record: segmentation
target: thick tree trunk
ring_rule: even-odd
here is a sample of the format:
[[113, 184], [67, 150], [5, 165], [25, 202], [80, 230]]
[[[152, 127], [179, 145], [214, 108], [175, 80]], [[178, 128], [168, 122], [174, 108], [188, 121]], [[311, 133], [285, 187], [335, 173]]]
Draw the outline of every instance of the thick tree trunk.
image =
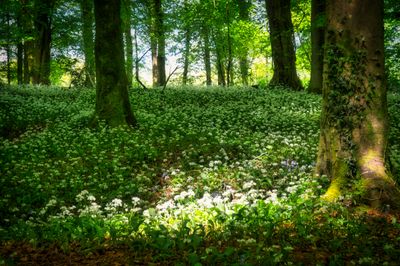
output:
[[33, 77], [33, 83], [36, 84], [50, 85], [50, 69], [51, 55], [50, 51], [51, 47], [51, 41], [52, 31], [51, 27], [52, 23], [52, 14], [55, 2], [55, 0], [35, 0], [35, 14], [36, 14], [34, 23], [36, 34], [36, 38], [33, 56], [34, 56]]
[[318, 174], [325, 174], [331, 178], [331, 185], [323, 198], [333, 201], [348, 190], [357, 192], [350, 195], [361, 195], [361, 200], [370, 204], [373, 208], [388, 204], [398, 208], [400, 204], [400, 194], [398, 188], [385, 167], [385, 150], [387, 143], [388, 124], [387, 119], [386, 87], [384, 65], [383, 26], [383, 1], [369, 0], [329, 0], [327, 4], [327, 27], [324, 66], [323, 99], [323, 107], [318, 160], [316, 169]]
[[125, 46], [126, 66], [128, 85], [132, 87], [133, 69], [133, 40], [131, 32], [131, 9], [130, 0], [124, 0], [123, 3], [123, 16], [122, 16], [124, 21], [123, 25], [124, 25]]
[[287, 86], [295, 90], [302, 90], [302, 85], [297, 75], [296, 68], [296, 57], [294, 48], [293, 37], [294, 32], [291, 17], [290, 0], [266, 0], [267, 15], [268, 17], [271, 40], [271, 45], [273, 62], [274, 74], [270, 84], [277, 85], [277, 84]]
[[326, 0], [312, 0], [311, 25], [311, 45], [312, 49], [311, 68], [311, 77], [309, 87], [309, 91], [313, 93], [322, 94], [323, 68], [323, 52], [325, 29], [325, 23], [326, 19], [325, 15], [325, 4]]
[[203, 36], [203, 42], [204, 56], [204, 60], [206, 75], [206, 84], [207, 86], [211, 86], [212, 85], [211, 74], [211, 57], [209, 33], [209, 30], [205, 25], [202, 30]]
[[95, 0], [94, 4], [96, 28], [95, 47], [96, 79], [97, 77], [96, 92], [96, 118], [103, 120], [110, 126], [115, 126], [127, 124], [132, 126], [136, 124], [136, 121], [131, 110], [128, 93], [128, 87], [125, 69], [122, 32], [121, 25], [121, 15], [120, 17], [121, 4], [120, 0]]
[[[248, 56], [247, 49], [243, 46], [243, 51], [240, 56], [239, 59], [239, 63], [241, 76], [242, 84], [246, 86], [248, 85], [248, 67], [249, 69]], [[238, 0], [239, 10], [239, 16], [241, 21], [245, 22], [249, 21], [249, 9], [251, 5], [251, 3], [247, 0]]]
[[191, 37], [191, 33], [188, 27], [185, 30], [185, 38], [184, 59], [184, 65], [182, 78], [182, 82], [185, 86], [187, 84], [188, 80], [189, 64], [190, 46]]
[[93, 14], [93, 4], [92, 0], [81, 0], [80, 5], [81, 3], [81, 12], [82, 28], [83, 50], [85, 58], [85, 85], [89, 87], [94, 85], [95, 75], [95, 70], [94, 47], [94, 42], [93, 25], [94, 21]]

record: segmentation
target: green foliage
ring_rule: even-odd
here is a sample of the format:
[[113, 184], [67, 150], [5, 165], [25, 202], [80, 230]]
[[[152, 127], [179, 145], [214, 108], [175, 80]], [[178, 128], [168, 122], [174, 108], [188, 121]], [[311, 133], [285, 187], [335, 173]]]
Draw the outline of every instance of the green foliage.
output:
[[[369, 215], [350, 211], [342, 205], [328, 205], [317, 200], [329, 181], [324, 177], [317, 179], [312, 177], [319, 132], [320, 100], [319, 96], [291, 92], [283, 88], [249, 89], [194, 88], [140, 91], [131, 90], [131, 102], [140, 128], [134, 129], [125, 127], [109, 128], [103, 123], [94, 129], [86, 127], [94, 105], [95, 91], [87, 89], [62, 90], [58, 88], [26, 87], [22, 88], [7, 88], [0, 91], [0, 123], [1, 127], [0, 166], [0, 240], [4, 243], [28, 243], [37, 249], [58, 246], [66, 253], [78, 251], [87, 255], [113, 247], [130, 247], [125, 257], [133, 256], [135, 262], [184, 265], [271, 265], [290, 262], [309, 264], [318, 263], [372, 263], [397, 262], [399, 246], [399, 227], [397, 222], [372, 221]], [[399, 165], [399, 134], [396, 122], [391, 135], [393, 165]], [[389, 99], [392, 122], [398, 121], [398, 95], [391, 95]]]

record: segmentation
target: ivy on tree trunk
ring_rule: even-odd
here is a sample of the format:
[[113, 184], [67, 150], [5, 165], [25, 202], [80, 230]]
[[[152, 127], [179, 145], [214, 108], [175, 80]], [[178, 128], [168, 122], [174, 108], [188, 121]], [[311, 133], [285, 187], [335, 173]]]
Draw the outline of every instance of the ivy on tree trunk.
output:
[[386, 85], [384, 63], [383, 1], [371, 0], [332, 0], [327, 2], [327, 25], [324, 67], [323, 96], [323, 106], [318, 159], [316, 170], [319, 175], [326, 174], [331, 180], [331, 184], [323, 198], [333, 201], [345, 194], [361, 196], [357, 200], [377, 208], [388, 204], [395, 207], [400, 207], [400, 193], [386, 166], [385, 156], [388, 133], [388, 120], [386, 96]]

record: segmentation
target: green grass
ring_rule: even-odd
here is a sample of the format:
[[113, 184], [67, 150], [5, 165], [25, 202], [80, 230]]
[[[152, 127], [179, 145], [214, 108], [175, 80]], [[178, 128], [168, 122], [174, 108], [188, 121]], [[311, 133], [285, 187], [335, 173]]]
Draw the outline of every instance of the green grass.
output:
[[[56, 247], [66, 254], [77, 254], [88, 257], [102, 250], [123, 250], [128, 263], [187, 265], [233, 264], [240, 265], [267, 265], [280, 263], [329, 264], [397, 264], [399, 254], [400, 226], [394, 216], [358, 211], [346, 207], [347, 198], [338, 204], [328, 205], [318, 200], [329, 182], [325, 177], [317, 178], [312, 177], [318, 144], [321, 98], [305, 93], [294, 93], [281, 88], [263, 90], [242, 88], [177, 88], [164, 90], [131, 91], [131, 103], [139, 125], [136, 129], [121, 127], [111, 129], [102, 124], [96, 129], [86, 127], [94, 108], [95, 91], [87, 89], [70, 89], [37, 87], [13, 88], [0, 90], [0, 196], [0, 234], [3, 262], [18, 263], [25, 245], [35, 249], [52, 250]], [[397, 176], [400, 163], [399, 114], [400, 95], [390, 94], [389, 99], [391, 125], [390, 155], [393, 171]]]

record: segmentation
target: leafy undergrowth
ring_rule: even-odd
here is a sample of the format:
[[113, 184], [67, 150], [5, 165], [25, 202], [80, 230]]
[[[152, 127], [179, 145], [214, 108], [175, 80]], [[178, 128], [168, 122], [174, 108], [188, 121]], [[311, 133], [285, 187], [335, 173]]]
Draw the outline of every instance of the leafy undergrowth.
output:
[[[317, 96], [290, 92], [282, 88], [263, 90], [234, 88], [230, 89], [212, 88], [180, 88], [164, 90], [131, 91], [131, 102], [140, 127], [134, 129], [123, 127], [111, 129], [102, 124], [96, 129], [86, 127], [94, 107], [95, 92], [91, 90], [63, 90], [59, 88], [28, 88], [8, 88], [0, 92], [0, 132], [2, 136], [0, 151], [0, 229], [1, 251], [0, 264], [97, 264], [214, 265], [333, 264], [397, 264], [400, 253], [400, 226], [397, 214], [381, 213], [352, 208], [353, 203], [345, 198], [338, 204], [329, 205], [318, 200], [328, 184], [326, 177], [316, 178], [312, 176], [317, 149], [321, 99]], [[400, 161], [399, 143], [399, 95], [390, 95], [389, 102], [392, 125], [390, 155], [393, 172], [397, 174]]]

